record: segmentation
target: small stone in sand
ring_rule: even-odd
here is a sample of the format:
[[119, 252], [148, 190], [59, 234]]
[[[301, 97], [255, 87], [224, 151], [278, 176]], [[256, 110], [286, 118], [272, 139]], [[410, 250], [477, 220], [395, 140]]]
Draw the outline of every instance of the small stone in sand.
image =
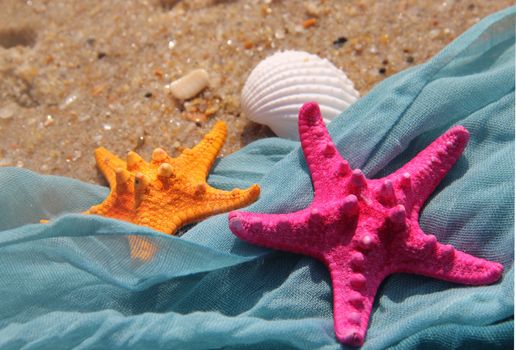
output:
[[194, 97], [207, 87], [209, 82], [209, 78], [207, 72], [203, 69], [197, 69], [190, 72], [186, 75], [175, 81], [170, 84], [170, 90], [173, 96], [178, 99], [182, 100], [186, 100]]

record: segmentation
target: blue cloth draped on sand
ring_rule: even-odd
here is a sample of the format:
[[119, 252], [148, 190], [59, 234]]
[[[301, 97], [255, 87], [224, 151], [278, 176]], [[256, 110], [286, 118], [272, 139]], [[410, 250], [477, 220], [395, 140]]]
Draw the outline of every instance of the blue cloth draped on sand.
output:
[[[218, 215], [193, 226], [181, 238], [169, 236], [145, 228], [100, 217], [76, 214], [106, 197], [108, 189], [57, 176], [43, 176], [21, 169], [1, 168], [0, 179], [0, 349], [129, 349], [340, 349], [333, 332], [332, 295], [329, 274], [320, 262], [303, 256], [259, 248], [238, 240], [228, 229], [227, 214]], [[504, 348], [513, 346], [514, 76], [515, 7], [490, 16], [473, 27], [427, 63], [388, 78], [330, 124], [329, 130], [341, 154], [369, 177], [379, 177], [398, 168], [452, 125], [465, 125], [472, 137], [464, 154], [422, 210], [420, 222], [426, 232], [473, 255], [504, 263], [504, 279], [491, 286], [470, 287], [413, 275], [396, 274], [384, 281], [375, 301], [364, 349], [395, 348]], [[291, 212], [307, 206], [313, 197], [311, 182], [299, 143], [275, 138], [260, 140], [219, 161], [208, 181], [217, 188], [245, 187], [258, 181], [262, 188], [261, 198], [247, 209], [259, 212]], [[128, 235], [142, 236], [158, 248], [153, 258], [146, 262], [130, 259]], [[36, 224], [40, 218], [54, 217], [49, 225]]]

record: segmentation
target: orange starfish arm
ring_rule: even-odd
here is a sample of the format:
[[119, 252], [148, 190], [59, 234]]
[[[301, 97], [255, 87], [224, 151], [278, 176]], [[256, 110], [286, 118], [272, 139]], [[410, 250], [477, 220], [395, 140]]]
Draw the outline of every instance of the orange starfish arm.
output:
[[260, 191], [260, 187], [256, 184], [246, 189], [240, 189], [236, 188], [230, 191], [225, 191], [214, 188], [210, 186], [207, 186], [206, 201], [207, 206], [205, 208], [209, 210], [212, 210], [218, 213], [224, 212], [245, 206], [255, 201], [259, 197]]
[[204, 136], [200, 143], [191, 149], [185, 149], [179, 157], [173, 160], [172, 166], [181, 170], [181, 173], [189, 177], [194, 182], [204, 182], [211, 168], [225, 141], [227, 133], [227, 127], [225, 122], [220, 121], [215, 124], [210, 132]]
[[151, 227], [168, 234], [174, 234], [181, 227], [188, 224], [199, 221], [210, 216], [245, 206], [253, 202], [258, 198], [260, 191], [259, 185], [255, 185], [243, 190], [239, 189], [235, 189], [228, 191], [219, 190], [205, 184], [201, 184], [196, 186], [192, 192], [188, 193], [181, 193], [181, 197], [172, 197], [169, 201], [174, 202], [174, 206], [169, 210], [163, 205], [149, 201], [141, 202], [137, 216], [133, 219], [134, 223]]

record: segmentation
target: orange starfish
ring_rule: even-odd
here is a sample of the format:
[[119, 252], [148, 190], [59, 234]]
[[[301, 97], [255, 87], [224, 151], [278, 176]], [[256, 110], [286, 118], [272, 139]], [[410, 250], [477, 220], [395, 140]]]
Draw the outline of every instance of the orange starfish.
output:
[[161, 147], [153, 150], [151, 162], [147, 162], [134, 152], [129, 152], [125, 162], [102, 147], [95, 150], [96, 163], [110, 184], [111, 192], [101, 204], [91, 207], [85, 214], [95, 214], [118, 219], [149, 227], [168, 234], [173, 234], [183, 225], [204, 219], [209, 216], [242, 207], [256, 200], [261, 189], [256, 184], [245, 190], [235, 189], [229, 192], [213, 188], [206, 183], [206, 178], [226, 138], [226, 123], [219, 121], [200, 143], [191, 149], [186, 149], [176, 158], [171, 158]]

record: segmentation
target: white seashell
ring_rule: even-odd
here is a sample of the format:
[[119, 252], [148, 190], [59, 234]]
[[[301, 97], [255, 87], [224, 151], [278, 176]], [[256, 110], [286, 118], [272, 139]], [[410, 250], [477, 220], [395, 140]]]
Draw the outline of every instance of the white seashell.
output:
[[324, 121], [328, 123], [346, 109], [359, 98], [359, 93], [355, 89], [353, 83], [344, 73], [327, 60], [315, 55], [300, 51], [284, 51], [273, 54], [258, 64], [249, 75], [242, 91], [241, 104], [243, 110], [249, 119], [255, 122], [268, 125], [278, 136], [291, 139], [299, 139], [298, 132], [298, 113], [301, 106], [306, 102], [315, 101], [319, 104]]
[[190, 72], [184, 76], [170, 84], [170, 90], [173, 96], [178, 99], [184, 100], [189, 99], [195, 96], [200, 93], [203, 89], [207, 87], [209, 82], [209, 78], [207, 72], [203, 69], [197, 69]]

